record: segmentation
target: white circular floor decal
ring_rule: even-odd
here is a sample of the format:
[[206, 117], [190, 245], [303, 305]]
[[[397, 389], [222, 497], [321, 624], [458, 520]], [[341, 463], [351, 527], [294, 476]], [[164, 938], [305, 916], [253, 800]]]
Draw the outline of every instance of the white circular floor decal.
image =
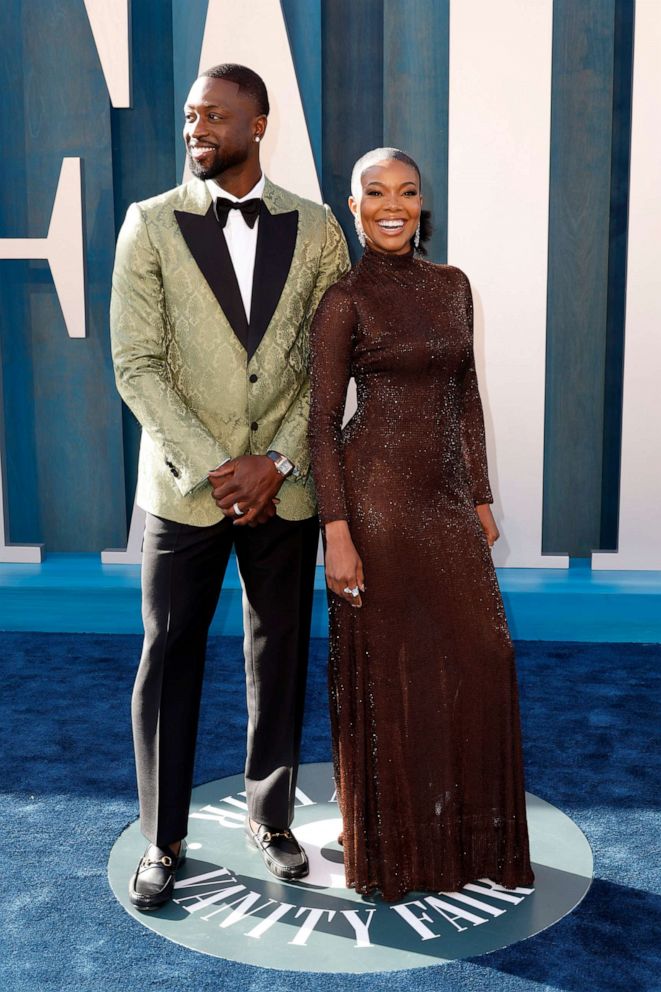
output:
[[336, 805], [331, 764], [301, 765], [294, 830], [309, 855], [311, 873], [300, 883], [280, 883], [267, 872], [259, 854], [244, 835], [246, 809], [243, 777], [239, 775], [205, 784], [193, 790], [190, 814], [187, 861], [178, 873], [173, 901], [157, 912], [140, 913], [128, 901], [128, 882], [146, 845], [137, 821], [128, 827], [114, 844], [109, 863], [110, 884], [119, 902], [142, 924], [173, 941], [198, 951], [246, 964], [289, 970], [359, 973], [423, 967], [486, 953], [533, 935], [557, 922], [580, 902], [591, 885], [593, 866], [592, 853], [586, 837], [568, 816], [539, 798], [526, 794], [535, 887], [506, 890], [483, 877], [453, 893], [411, 893], [397, 903], [362, 897], [344, 887], [342, 852], [336, 841], [342, 825]]

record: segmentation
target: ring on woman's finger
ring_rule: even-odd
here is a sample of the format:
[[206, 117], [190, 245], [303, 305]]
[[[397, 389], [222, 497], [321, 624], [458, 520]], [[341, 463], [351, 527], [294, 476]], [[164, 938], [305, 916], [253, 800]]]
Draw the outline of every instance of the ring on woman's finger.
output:
[[233, 506], [233, 510], [234, 514], [238, 517], [243, 516], [246, 512], [241, 510], [238, 504], [238, 502], [234, 502]]
[[359, 596], [360, 592], [359, 588], [356, 586], [352, 588], [346, 587], [343, 589], [343, 593], [348, 594], [355, 598]]

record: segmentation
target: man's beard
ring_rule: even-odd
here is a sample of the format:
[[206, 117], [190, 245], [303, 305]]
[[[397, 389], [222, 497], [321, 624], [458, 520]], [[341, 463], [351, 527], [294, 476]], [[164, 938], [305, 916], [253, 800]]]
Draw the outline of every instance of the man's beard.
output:
[[244, 152], [238, 151], [223, 154], [220, 150], [216, 149], [215, 155], [212, 163], [208, 167], [203, 167], [189, 152], [188, 155], [190, 170], [195, 177], [205, 181], [216, 177], [224, 172], [229, 168], [243, 163], [247, 160], [247, 156]]

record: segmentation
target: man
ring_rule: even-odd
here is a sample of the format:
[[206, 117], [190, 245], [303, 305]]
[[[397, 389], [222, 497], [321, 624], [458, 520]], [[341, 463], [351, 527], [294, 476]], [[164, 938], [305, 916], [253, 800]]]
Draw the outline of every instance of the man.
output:
[[323, 292], [349, 268], [345, 239], [331, 211], [277, 187], [262, 175], [258, 151], [266, 130], [269, 107], [265, 83], [249, 68], [232, 64], [216, 66], [195, 81], [186, 102], [184, 134], [193, 181], [130, 208], [118, 240], [111, 309], [113, 355], [119, 392], [143, 426], [137, 501], [147, 511], [142, 578], [145, 641], [131, 704], [142, 830], [150, 843], [130, 883], [130, 900], [143, 911], [156, 908], [171, 898], [176, 870], [183, 861], [206, 642], [230, 553], [236, 551], [243, 587], [246, 674], [249, 723], [245, 774], [248, 809], [246, 829], [269, 870], [279, 878], [298, 879], [308, 873], [307, 857], [291, 832], [301, 729], [318, 528], [306, 436], [309, 401], [307, 359], [309, 323]]

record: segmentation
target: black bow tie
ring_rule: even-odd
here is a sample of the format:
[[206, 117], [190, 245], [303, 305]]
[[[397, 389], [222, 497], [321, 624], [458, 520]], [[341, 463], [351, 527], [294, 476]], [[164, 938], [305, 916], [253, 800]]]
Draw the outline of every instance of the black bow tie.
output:
[[232, 201], [224, 197], [218, 197], [214, 199], [214, 208], [216, 216], [221, 228], [225, 227], [230, 209], [238, 209], [242, 214], [247, 225], [252, 229], [254, 226], [258, 216], [261, 204], [261, 198], [254, 198], [240, 202]]

